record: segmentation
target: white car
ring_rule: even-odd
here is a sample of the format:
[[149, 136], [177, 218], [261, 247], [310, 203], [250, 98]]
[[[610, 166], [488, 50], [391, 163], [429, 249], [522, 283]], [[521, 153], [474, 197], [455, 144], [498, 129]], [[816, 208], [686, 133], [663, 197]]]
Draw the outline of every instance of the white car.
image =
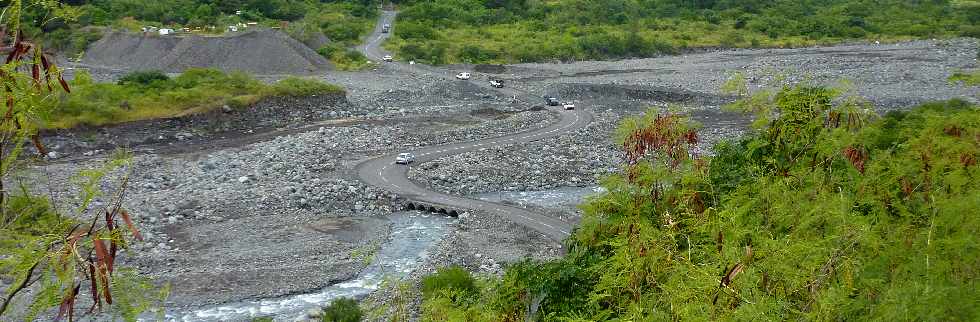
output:
[[386, 62], [391, 62], [393, 61], [393, 57], [390, 55], [387, 55], [383, 56], [382, 60]]
[[458, 79], [463, 80], [467, 80], [471, 78], [471, 74], [467, 72], [461, 72], [454, 76]]
[[404, 164], [406, 165], [415, 161], [415, 157], [413, 154], [409, 153], [400, 153], [396, 158], [395, 163], [400, 164]]
[[575, 108], [575, 107], [574, 103], [570, 102], [566, 102], [562, 105], [565, 110], [574, 110]]
[[491, 87], [498, 88], [503, 88], [503, 84], [502, 81], [498, 80], [490, 80], [489, 82]]

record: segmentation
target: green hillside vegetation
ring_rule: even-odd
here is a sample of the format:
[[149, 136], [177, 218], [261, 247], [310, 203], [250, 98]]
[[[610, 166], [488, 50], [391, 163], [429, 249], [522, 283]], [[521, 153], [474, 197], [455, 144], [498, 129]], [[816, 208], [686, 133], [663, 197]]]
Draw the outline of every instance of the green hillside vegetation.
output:
[[[133, 0], [77, 0], [65, 2], [59, 19], [50, 19], [48, 9], [44, 6], [30, 6], [25, 9], [25, 31], [31, 39], [41, 39], [47, 49], [61, 52], [71, 56], [78, 54], [89, 44], [100, 38], [100, 29], [106, 27], [137, 32], [144, 26], [201, 29], [204, 33], [222, 33], [230, 25], [249, 22], [257, 22], [264, 27], [280, 27], [281, 20], [289, 23], [285, 31], [298, 40], [307, 42], [315, 38], [317, 33], [321, 33], [334, 42], [347, 46], [360, 42], [361, 38], [372, 30], [378, 15], [377, 0], [336, 0], [312, 1], [290, 0], [185, 0], [163, 1]], [[207, 30], [207, 26], [215, 26], [215, 30]], [[49, 2], [53, 0], [37, 0]]]
[[[926, 104], [905, 112], [892, 112], [880, 117], [867, 111], [864, 105], [852, 99], [838, 100], [835, 90], [798, 84], [746, 97], [731, 107], [756, 114], [755, 132], [738, 140], [716, 145], [713, 157], [691, 154], [691, 147], [698, 142], [697, 125], [681, 116], [653, 111], [623, 122], [617, 135], [627, 157], [622, 172], [602, 181], [607, 191], [582, 204], [585, 215], [579, 228], [566, 242], [568, 255], [551, 262], [524, 262], [507, 267], [504, 278], [473, 282], [449, 269], [437, 273], [448, 277], [426, 279], [422, 321], [535, 321], [808, 320], [831, 321], [978, 321], [980, 314], [980, 217], [976, 215], [980, 205], [980, 109], [958, 100]], [[430, 288], [428, 280], [457, 280]]]
[[393, 39], [386, 45], [401, 57], [437, 64], [465, 62], [480, 63], [494, 62], [498, 63], [645, 57], [676, 53], [693, 48], [716, 47], [793, 47], [835, 43], [850, 39], [861, 39], [889, 41], [914, 38], [980, 36], [980, 2], [973, 0], [938, 1], [870, 0], [708, 0], [692, 1], [670, 0], [549, 0], [403, 0]]
[[343, 93], [343, 89], [337, 86], [302, 78], [287, 78], [272, 84], [263, 83], [243, 73], [226, 73], [213, 69], [190, 69], [172, 79], [162, 72], [135, 72], [122, 78], [116, 83], [94, 83], [87, 74], [81, 73], [71, 82], [72, 93], [61, 97], [56, 103], [57, 107], [49, 118], [48, 128], [67, 128], [83, 125], [94, 126], [149, 119], [173, 117], [210, 111], [227, 105], [233, 108], [242, 108], [250, 106], [263, 98], [271, 96], [305, 96], [332, 93]]

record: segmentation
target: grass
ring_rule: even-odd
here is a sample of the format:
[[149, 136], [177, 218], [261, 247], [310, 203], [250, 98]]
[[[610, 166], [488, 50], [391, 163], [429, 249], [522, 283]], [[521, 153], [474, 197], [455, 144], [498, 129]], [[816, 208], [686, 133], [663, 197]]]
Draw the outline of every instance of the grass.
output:
[[957, 83], [961, 83], [967, 86], [980, 86], [980, 71], [976, 71], [968, 72], [962, 71], [964, 72], [957, 72], [952, 75], [948, 78], [949, 82], [954, 84]]
[[360, 51], [345, 47], [342, 44], [332, 43], [318, 49], [317, 52], [331, 61], [338, 70], [347, 71], [356, 71], [366, 69], [374, 64], [370, 61]]
[[208, 112], [226, 105], [233, 108], [243, 108], [251, 106], [266, 97], [279, 96], [308, 96], [321, 94], [344, 93], [343, 89], [337, 86], [303, 78], [290, 77], [271, 84], [261, 82], [244, 73], [226, 73], [212, 69], [190, 69], [172, 79], [160, 73], [135, 73], [126, 77], [119, 83], [95, 83], [85, 73], [77, 74], [71, 85], [72, 93], [65, 95], [58, 100], [47, 122], [47, 128], [70, 128], [83, 125], [96, 126], [151, 119], [167, 118]]

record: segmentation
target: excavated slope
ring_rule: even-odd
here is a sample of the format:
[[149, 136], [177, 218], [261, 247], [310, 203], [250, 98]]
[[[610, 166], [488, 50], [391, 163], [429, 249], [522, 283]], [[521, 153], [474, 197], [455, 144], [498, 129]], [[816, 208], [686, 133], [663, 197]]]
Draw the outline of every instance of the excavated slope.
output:
[[227, 71], [244, 71], [256, 74], [270, 75], [275, 74], [305, 74], [330, 69], [332, 65], [324, 58], [305, 45], [283, 33], [275, 30], [248, 31], [234, 36], [222, 37], [180, 36], [160, 36], [153, 34], [147, 35], [122, 32], [109, 32], [101, 39], [90, 46], [85, 54], [84, 63], [94, 65], [127, 70], [161, 70], [167, 72], [179, 72], [188, 68], [199, 67], [217, 68]]

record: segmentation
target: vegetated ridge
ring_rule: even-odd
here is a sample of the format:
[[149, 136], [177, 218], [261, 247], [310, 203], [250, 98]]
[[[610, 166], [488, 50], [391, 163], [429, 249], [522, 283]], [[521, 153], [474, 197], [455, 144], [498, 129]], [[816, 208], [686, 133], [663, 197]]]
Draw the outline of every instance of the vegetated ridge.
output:
[[101, 39], [90, 46], [82, 62], [86, 64], [128, 70], [161, 70], [167, 72], [180, 72], [189, 68], [201, 67], [221, 69], [227, 71], [243, 71], [261, 75], [284, 74], [308, 74], [333, 68], [327, 60], [305, 45], [283, 33], [275, 30], [259, 30], [226, 37], [182, 36], [162, 36], [135, 34], [126, 32], [109, 32]]
[[498, 1], [457, 0], [453, 1], [403, 1], [393, 39], [385, 46], [402, 58], [436, 64], [496, 62], [500, 63], [589, 60], [631, 57], [649, 57], [695, 50], [722, 48], [783, 48], [832, 44], [853, 40], [876, 41], [980, 36], [980, 2], [974, 1], [831, 0], [713, 1], [660, 0], [640, 1], [618, 0]]
[[[516, 321], [823, 320], [912, 320], [975, 321], [980, 315], [977, 304], [980, 222], [974, 211], [980, 206], [977, 159], [980, 154], [980, 109], [962, 100], [935, 102], [881, 116], [868, 112], [861, 102], [849, 99], [835, 105], [836, 91], [804, 84], [755, 94], [731, 105], [736, 109], [756, 114], [755, 130], [742, 138], [717, 145], [711, 157], [690, 153], [700, 139], [695, 125], [683, 116], [651, 110], [645, 116], [626, 119], [616, 135], [625, 153], [624, 171], [602, 181], [607, 191], [584, 202], [582, 224], [566, 242], [569, 254], [556, 261], [518, 263], [507, 268], [503, 278], [477, 283], [466, 272], [443, 270], [423, 280], [422, 321]], [[732, 92], [748, 93], [743, 84]]]

